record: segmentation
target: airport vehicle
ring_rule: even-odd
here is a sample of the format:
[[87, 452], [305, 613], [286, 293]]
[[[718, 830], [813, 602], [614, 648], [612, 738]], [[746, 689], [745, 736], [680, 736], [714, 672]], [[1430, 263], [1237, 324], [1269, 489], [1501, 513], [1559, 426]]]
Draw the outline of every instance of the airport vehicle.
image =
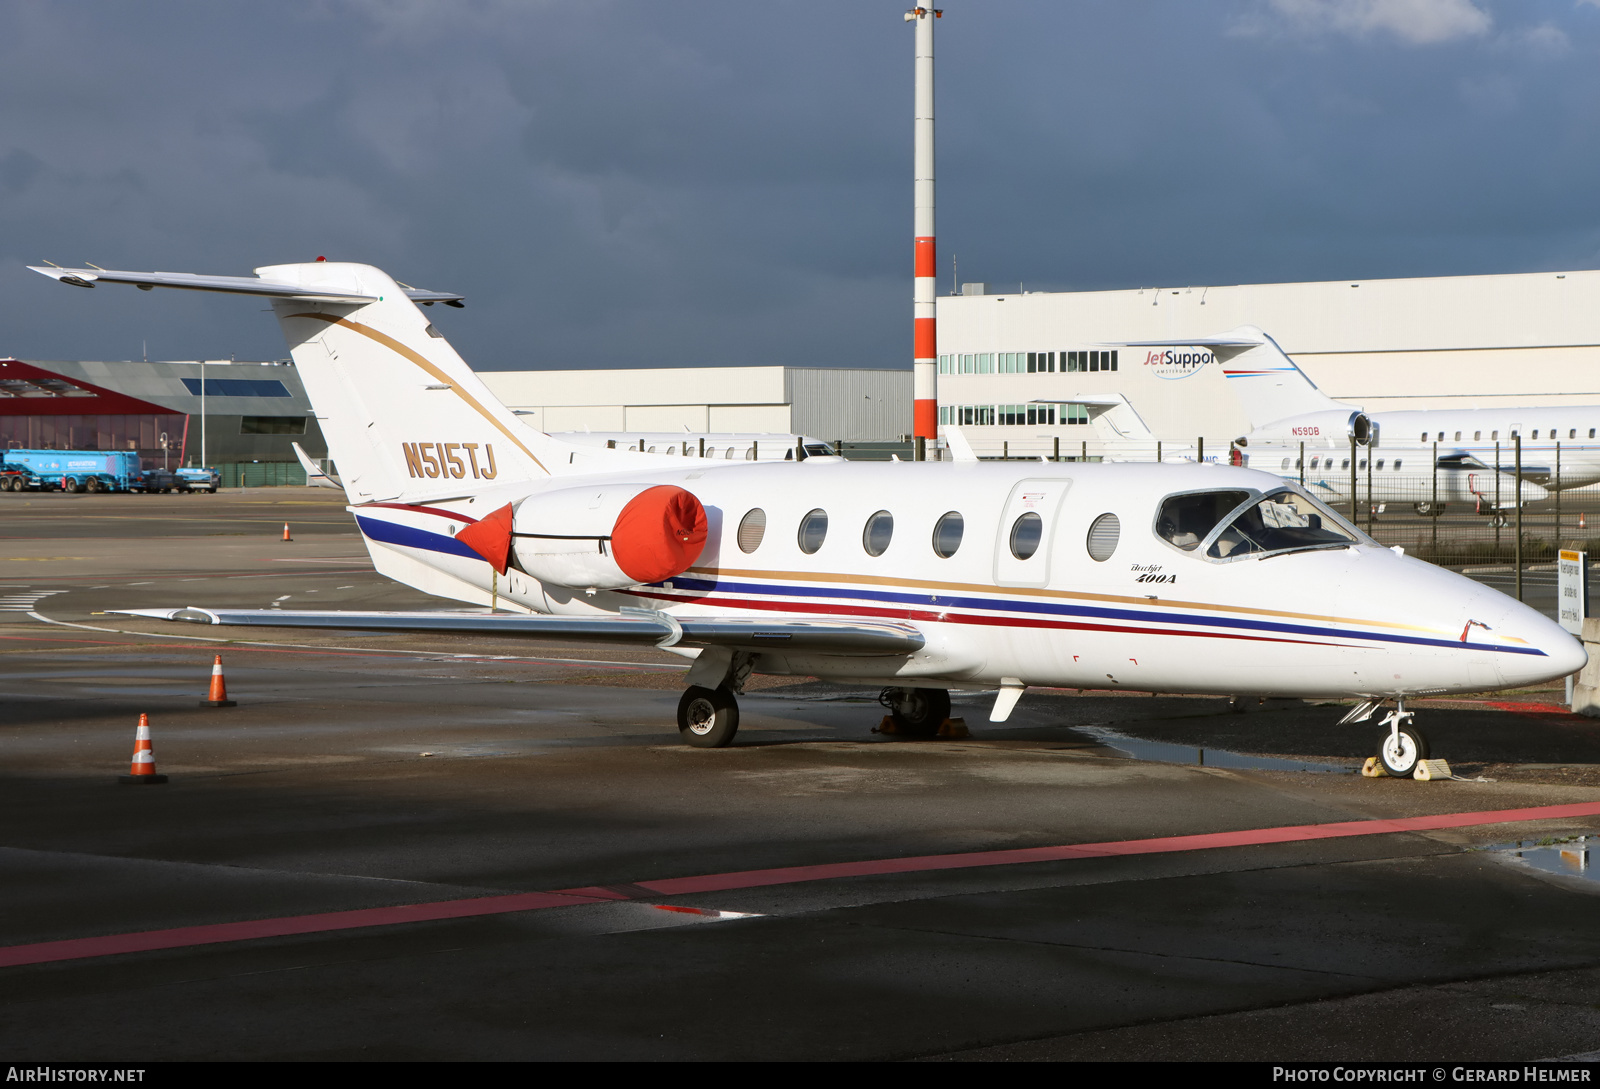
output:
[[145, 490], [144, 474], [140, 456], [134, 451], [19, 449], [9, 449], [3, 452], [5, 465], [26, 471], [25, 488], [43, 490], [128, 492]]
[[[1306, 442], [1308, 457], [1313, 450], [1347, 453], [1352, 436], [1358, 445], [1398, 450], [1432, 449], [1437, 442], [1440, 454], [1470, 454], [1481, 463], [1507, 473], [1515, 469], [1515, 439], [1521, 438], [1521, 474], [1551, 489], [1577, 488], [1600, 481], [1600, 405], [1414, 410], [1364, 412], [1360, 406], [1328, 397], [1310, 380], [1268, 334], [1253, 326], [1242, 326], [1218, 336], [1195, 339], [1129, 342], [1129, 346], [1192, 346], [1212, 349], [1253, 428], [1235, 442], [1244, 447], [1273, 442], [1291, 447]], [[1560, 478], [1555, 480], [1558, 443]]]
[[197, 491], [215, 494], [220, 488], [220, 473], [215, 468], [209, 467], [190, 466], [176, 469], [173, 473], [180, 491]]
[[108, 283], [232, 292], [271, 298], [377, 570], [410, 586], [490, 611], [374, 612], [184, 608], [133, 610], [134, 615], [211, 624], [512, 635], [656, 646], [693, 658], [676, 723], [689, 745], [726, 746], [739, 726], [738, 696], [752, 671], [879, 686], [898, 730], [931, 735], [949, 715], [951, 685], [997, 691], [990, 721], [1005, 721], [1028, 685], [1270, 696], [1360, 697], [1345, 722], [1363, 721], [1389, 701], [1379, 755], [1392, 774], [1408, 774], [1428, 749], [1404, 702], [1419, 695], [1520, 686], [1576, 673], [1587, 660], [1581, 645], [1550, 620], [1491, 588], [1380, 546], [1308, 493], [1272, 474], [1231, 466], [992, 462], [854, 463], [827, 457], [779, 464], [693, 459], [575, 445], [530, 429], [496, 400], [416, 305], [460, 296], [405, 288], [370, 265], [322, 262], [259, 267], [254, 278], [39, 267], [39, 273], [82, 288]]

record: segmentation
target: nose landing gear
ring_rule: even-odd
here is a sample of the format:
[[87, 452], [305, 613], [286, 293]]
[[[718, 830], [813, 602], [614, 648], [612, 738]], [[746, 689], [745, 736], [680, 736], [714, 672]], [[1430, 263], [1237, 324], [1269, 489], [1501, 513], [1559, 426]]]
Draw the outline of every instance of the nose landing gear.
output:
[[[1410, 723], [1415, 714], [1404, 709], [1404, 698], [1396, 698], [1394, 708], [1381, 720], [1385, 730], [1379, 740], [1377, 758], [1386, 774], [1398, 778], [1412, 778], [1418, 763], [1429, 756], [1429, 747], [1426, 737]], [[1378, 698], [1365, 701], [1354, 708], [1340, 720], [1340, 725], [1357, 723], [1369, 720], [1384, 701]]]
[[1403, 700], [1397, 700], [1396, 708], [1383, 719], [1383, 724], [1390, 729], [1380, 738], [1378, 756], [1380, 762], [1388, 775], [1399, 778], [1411, 778], [1419, 762], [1428, 757], [1428, 746], [1426, 738], [1409, 724], [1414, 714], [1403, 709]]

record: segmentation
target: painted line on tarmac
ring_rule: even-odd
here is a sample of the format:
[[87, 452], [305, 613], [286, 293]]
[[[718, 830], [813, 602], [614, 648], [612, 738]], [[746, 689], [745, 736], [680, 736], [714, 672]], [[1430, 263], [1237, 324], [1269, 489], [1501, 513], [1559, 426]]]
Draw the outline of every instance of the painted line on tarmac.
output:
[[746, 889], [833, 879], [1097, 858], [1161, 854], [1228, 847], [1252, 846], [1600, 815], [1600, 802], [1294, 826], [1135, 840], [908, 857], [743, 871], [542, 892], [524, 893], [137, 932], [0, 947], [0, 968], [259, 939], [331, 932], [410, 923], [466, 918], [684, 894]]
[[[254, 650], [284, 653], [327, 654], [331, 656], [392, 658], [399, 656], [421, 656], [428, 660], [446, 660], [464, 663], [506, 661], [587, 665], [620, 667], [633, 670], [677, 672], [684, 668], [674, 663], [647, 663], [550, 657], [477, 654], [459, 654], [435, 650], [384, 650], [243, 640], [185, 634], [181, 635], [136, 632], [55, 620], [31, 610], [26, 615], [45, 623], [85, 630], [127, 635], [136, 638], [150, 638], [225, 643]], [[5, 636], [0, 638], [26, 641], [26, 636]], [[95, 640], [91, 642], [117, 645], [109, 641]], [[198, 647], [178, 649], [210, 649]]]

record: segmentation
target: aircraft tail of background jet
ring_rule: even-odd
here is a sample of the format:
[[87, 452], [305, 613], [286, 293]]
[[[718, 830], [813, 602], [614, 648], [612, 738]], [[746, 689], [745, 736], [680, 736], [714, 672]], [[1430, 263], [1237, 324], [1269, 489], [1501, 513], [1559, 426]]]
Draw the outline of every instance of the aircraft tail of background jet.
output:
[[1214, 352], [1230, 385], [1253, 428], [1259, 428], [1289, 417], [1331, 410], [1359, 411], [1359, 407], [1330, 398], [1318, 388], [1268, 334], [1256, 327], [1246, 325], [1216, 336], [1156, 341], [1123, 342], [1129, 346], [1150, 347], [1207, 347]]

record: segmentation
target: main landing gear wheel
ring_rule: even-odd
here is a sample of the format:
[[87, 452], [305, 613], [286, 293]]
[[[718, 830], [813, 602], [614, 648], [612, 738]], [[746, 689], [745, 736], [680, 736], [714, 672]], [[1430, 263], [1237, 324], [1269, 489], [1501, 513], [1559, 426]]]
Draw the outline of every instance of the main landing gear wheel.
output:
[[1502, 513], [1495, 513], [1490, 518], [1489, 524], [1493, 528], [1506, 528], [1510, 523], [1511, 519], [1506, 515]]
[[1411, 778], [1419, 761], [1427, 758], [1429, 750], [1425, 736], [1409, 724], [1413, 713], [1405, 711], [1401, 704], [1384, 719], [1385, 731], [1379, 740], [1378, 759], [1387, 775], [1398, 778]]
[[1422, 501], [1414, 504], [1414, 508], [1417, 514], [1425, 517], [1441, 515], [1447, 505], [1443, 503], [1436, 503], [1429, 501]]
[[739, 711], [734, 694], [725, 687], [713, 689], [692, 685], [681, 697], [677, 714], [681, 740], [690, 745], [698, 747], [724, 747], [731, 743], [738, 729]]
[[879, 702], [889, 710], [899, 734], [914, 737], [932, 737], [950, 715], [951, 701], [947, 690], [918, 688], [886, 688], [880, 693]]

